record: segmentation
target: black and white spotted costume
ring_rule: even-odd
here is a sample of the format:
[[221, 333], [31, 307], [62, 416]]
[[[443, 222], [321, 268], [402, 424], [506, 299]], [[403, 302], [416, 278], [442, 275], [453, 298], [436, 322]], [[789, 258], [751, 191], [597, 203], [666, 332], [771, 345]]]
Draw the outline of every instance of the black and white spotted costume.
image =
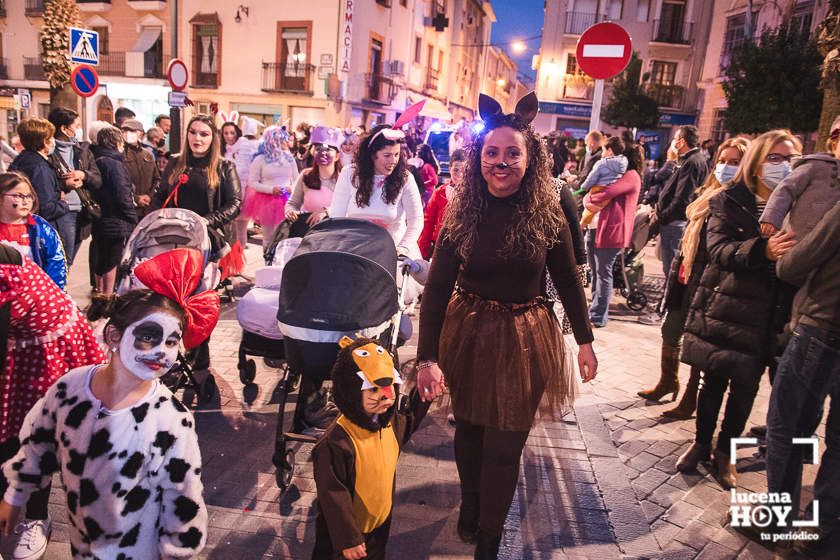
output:
[[155, 560], [160, 558], [193, 557], [205, 545], [208, 517], [202, 494], [200, 451], [191, 413], [157, 380], [150, 392], [134, 406], [113, 412], [105, 409], [89, 388], [95, 366], [75, 369], [60, 378], [35, 405], [26, 417], [20, 436], [21, 448], [18, 454], [2, 467], [10, 485], [3, 499], [13, 505], [24, 505], [31, 493], [46, 485], [55, 471], [59, 470], [67, 495], [69, 518], [74, 528], [70, 535], [72, 555], [77, 559], [122, 560]]

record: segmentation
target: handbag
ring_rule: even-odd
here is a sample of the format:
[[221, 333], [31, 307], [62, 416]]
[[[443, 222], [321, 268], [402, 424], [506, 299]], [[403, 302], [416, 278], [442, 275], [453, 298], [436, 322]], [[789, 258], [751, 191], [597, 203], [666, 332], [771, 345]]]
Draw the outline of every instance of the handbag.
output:
[[680, 254], [673, 259], [666, 282], [665, 291], [662, 302], [663, 310], [676, 310], [682, 307], [684, 298], [687, 290], [687, 284], [680, 283], [679, 276], [679, 272], [682, 266], [684, 256]]
[[102, 218], [102, 210], [101, 206], [90, 193], [87, 189], [81, 187], [76, 189], [76, 192], [81, 202], [83, 215], [91, 221], [96, 221]]

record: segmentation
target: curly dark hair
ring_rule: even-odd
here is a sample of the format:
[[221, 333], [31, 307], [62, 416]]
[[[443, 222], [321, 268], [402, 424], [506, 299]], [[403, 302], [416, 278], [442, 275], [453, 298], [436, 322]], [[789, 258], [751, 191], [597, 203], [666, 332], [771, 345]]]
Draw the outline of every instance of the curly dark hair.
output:
[[[390, 125], [378, 125], [361, 139], [354, 162], [355, 166], [353, 174], [353, 181], [357, 184], [356, 202], [359, 207], [365, 207], [369, 206], [373, 188], [374, 169], [373, 160], [376, 152], [386, 147], [401, 145], [403, 140], [389, 140], [383, 135], [377, 136], [371, 144], [371, 139], [382, 129], [390, 128]], [[386, 203], [393, 204], [397, 199], [408, 178], [408, 172], [404, 159], [400, 157], [394, 170], [386, 177], [383, 192], [383, 198]]]
[[426, 144], [421, 144], [417, 149], [417, 157], [421, 158], [424, 162], [424, 163], [432, 165], [436, 173], [440, 173], [440, 167], [436, 157], [433, 150], [430, 145]]
[[550, 248], [558, 242], [565, 220], [556, 186], [551, 173], [551, 161], [546, 146], [537, 136], [530, 125], [515, 114], [495, 116], [488, 119], [482, 132], [476, 135], [468, 148], [464, 183], [455, 199], [450, 201], [444, 219], [443, 228], [446, 232], [446, 239], [452, 243], [461, 259], [467, 260], [477, 240], [478, 227], [483, 218], [489, 194], [487, 183], [482, 174], [481, 153], [487, 135], [494, 130], [503, 127], [511, 128], [524, 136], [527, 155], [527, 167], [515, 200], [515, 218], [505, 233], [504, 243], [497, 253], [506, 256], [515, 255], [525, 258], [533, 258], [541, 252]]

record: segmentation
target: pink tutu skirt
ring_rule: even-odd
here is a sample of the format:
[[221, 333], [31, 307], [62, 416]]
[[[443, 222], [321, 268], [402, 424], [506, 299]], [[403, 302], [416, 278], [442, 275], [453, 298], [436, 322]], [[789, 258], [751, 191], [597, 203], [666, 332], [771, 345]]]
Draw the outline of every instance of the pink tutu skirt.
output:
[[289, 195], [283, 194], [276, 196], [270, 194], [259, 192], [249, 187], [246, 192], [241, 214], [245, 217], [258, 221], [261, 225], [269, 227], [274, 227], [281, 223], [285, 218], [285, 205]]

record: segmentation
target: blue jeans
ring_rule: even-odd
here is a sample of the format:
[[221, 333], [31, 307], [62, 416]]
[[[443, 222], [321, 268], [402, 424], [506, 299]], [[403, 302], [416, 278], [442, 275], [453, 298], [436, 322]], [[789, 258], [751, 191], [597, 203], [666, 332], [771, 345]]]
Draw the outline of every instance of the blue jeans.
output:
[[72, 264], [78, 247], [77, 240], [77, 219], [79, 212], [74, 211], [70, 211], [53, 222], [52, 223], [60, 238], [66, 255], [68, 266]]
[[621, 249], [615, 248], [607, 248], [603, 249], [595, 248], [595, 230], [590, 228], [587, 232], [587, 249], [591, 256], [590, 260], [592, 271], [592, 300], [589, 310], [590, 319], [593, 324], [599, 326], [605, 326], [608, 319], [608, 311], [613, 289], [613, 265]]
[[826, 397], [831, 396], [831, 407], [826, 424], [825, 436], [826, 450], [822, 456], [814, 488], [814, 497], [819, 503], [819, 517], [822, 522], [840, 517], [840, 334], [832, 334], [820, 328], [800, 324], [796, 328], [782, 358], [773, 383], [767, 419], [767, 475], [769, 492], [790, 492], [794, 513], [799, 511], [803, 460], [811, 461], [811, 447], [806, 445], [793, 445], [792, 439], [796, 437], [808, 438], [814, 434], [820, 422]]
[[672, 262], [679, 252], [679, 248], [687, 223], [686, 221], [673, 221], [666, 225], [660, 225], [660, 234], [661, 252], [664, 275], [667, 281]]

